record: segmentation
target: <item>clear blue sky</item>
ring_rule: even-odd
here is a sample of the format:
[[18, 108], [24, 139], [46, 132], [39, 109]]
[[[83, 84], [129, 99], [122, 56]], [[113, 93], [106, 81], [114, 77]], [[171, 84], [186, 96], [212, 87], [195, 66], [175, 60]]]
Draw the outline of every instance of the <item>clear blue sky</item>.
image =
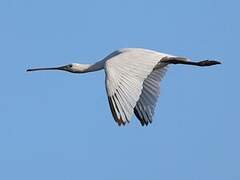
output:
[[[108, 1], [46, 0], [37, 1], [25, 0], [0, 0], [0, 59], [1, 63], [0, 80], [0, 180], [49, 180], [56, 179], [60, 180], [99, 179], [130, 180], [162, 179], [167, 180], [240, 180], [240, 123], [239, 46], [240, 38], [239, 9], [240, 5], [239, 1], [231, 1], [203, 0], [199, 1], [185, 0], [181, 1], [135, 0]], [[81, 75], [58, 72], [26, 73], [25, 70], [30, 67], [60, 65], [73, 62], [90, 63], [97, 61], [112, 51], [124, 47], [144, 47], [172, 54], [190, 57], [195, 60], [210, 58], [220, 60], [224, 63], [220, 66], [204, 68], [181, 66], [172, 66], [162, 82], [161, 96], [158, 102], [154, 121], [149, 127], [142, 127], [135, 117], [127, 127], [118, 127], [111, 115], [106, 96], [104, 84], [104, 72], [99, 72]]]

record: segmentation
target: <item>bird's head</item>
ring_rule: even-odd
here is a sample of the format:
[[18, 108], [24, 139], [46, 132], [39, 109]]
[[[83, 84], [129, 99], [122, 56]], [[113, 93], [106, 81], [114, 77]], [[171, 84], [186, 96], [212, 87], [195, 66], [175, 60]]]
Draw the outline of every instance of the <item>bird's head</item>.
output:
[[27, 69], [27, 72], [34, 71], [49, 70], [60, 70], [69, 72], [74, 73], [81, 73], [82, 69], [84, 68], [83, 65], [82, 65], [75, 63], [70, 63], [72, 64], [68, 64], [63, 66], [55, 67], [51, 67], [37, 68]]

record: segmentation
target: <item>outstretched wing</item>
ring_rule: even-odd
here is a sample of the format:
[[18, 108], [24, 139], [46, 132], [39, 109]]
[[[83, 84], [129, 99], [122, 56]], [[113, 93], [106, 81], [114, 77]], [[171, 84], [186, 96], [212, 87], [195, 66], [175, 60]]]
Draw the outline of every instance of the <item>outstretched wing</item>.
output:
[[[154, 51], [139, 49], [126, 50], [118, 51], [114, 57], [114, 55], [107, 59], [105, 64], [106, 80], [106, 88], [111, 111], [116, 122], [120, 125], [124, 125], [129, 122], [134, 112], [134, 108], [136, 107], [137, 116], [143, 124], [144, 123], [151, 122], [152, 118], [144, 118], [151, 112], [153, 115], [152, 111], [146, 111], [146, 108], [150, 108], [154, 105], [156, 100], [153, 101], [147, 100], [145, 95], [140, 95], [143, 93], [148, 94], [153, 92], [149, 90], [148, 86], [152, 86], [153, 80], [155, 81], [159, 73], [157, 69], [154, 69], [159, 62], [165, 55]], [[137, 105], [144, 102], [144, 106]]]
[[154, 116], [154, 111], [158, 98], [160, 94], [160, 82], [164, 76], [167, 70], [167, 66], [163, 67], [153, 70], [148, 77], [145, 80], [144, 79], [142, 92], [138, 101], [134, 109], [134, 112], [136, 116], [140, 121], [142, 125], [147, 125], [152, 122], [153, 114]]

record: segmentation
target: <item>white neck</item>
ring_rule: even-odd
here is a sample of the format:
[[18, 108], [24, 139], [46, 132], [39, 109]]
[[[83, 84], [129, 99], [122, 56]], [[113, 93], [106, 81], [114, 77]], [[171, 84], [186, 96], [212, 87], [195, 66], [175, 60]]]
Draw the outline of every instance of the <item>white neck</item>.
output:
[[73, 65], [71, 69], [71, 72], [76, 73], [85, 73], [89, 72], [98, 71], [104, 69], [105, 61], [101, 60], [103, 61], [99, 61], [93, 64], [81, 64], [75, 63], [71, 64]]

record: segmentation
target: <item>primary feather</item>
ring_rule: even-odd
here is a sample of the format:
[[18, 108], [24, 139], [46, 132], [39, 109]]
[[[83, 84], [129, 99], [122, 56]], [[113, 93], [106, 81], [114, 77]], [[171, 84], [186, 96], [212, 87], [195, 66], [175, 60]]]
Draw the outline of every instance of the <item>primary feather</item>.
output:
[[136, 116], [140, 121], [142, 125], [146, 125], [152, 122], [152, 118], [154, 113], [154, 109], [160, 92], [160, 81], [163, 77], [166, 71], [167, 63], [161, 63], [160, 60], [164, 57], [169, 55], [160, 53], [155, 51], [142, 49], [134, 49], [125, 49], [118, 51], [114, 52], [111, 57], [107, 59], [105, 63], [106, 81], [106, 88], [108, 96], [110, 107], [114, 118], [116, 122], [120, 125], [124, 125], [131, 120], [132, 115], [135, 113]]

